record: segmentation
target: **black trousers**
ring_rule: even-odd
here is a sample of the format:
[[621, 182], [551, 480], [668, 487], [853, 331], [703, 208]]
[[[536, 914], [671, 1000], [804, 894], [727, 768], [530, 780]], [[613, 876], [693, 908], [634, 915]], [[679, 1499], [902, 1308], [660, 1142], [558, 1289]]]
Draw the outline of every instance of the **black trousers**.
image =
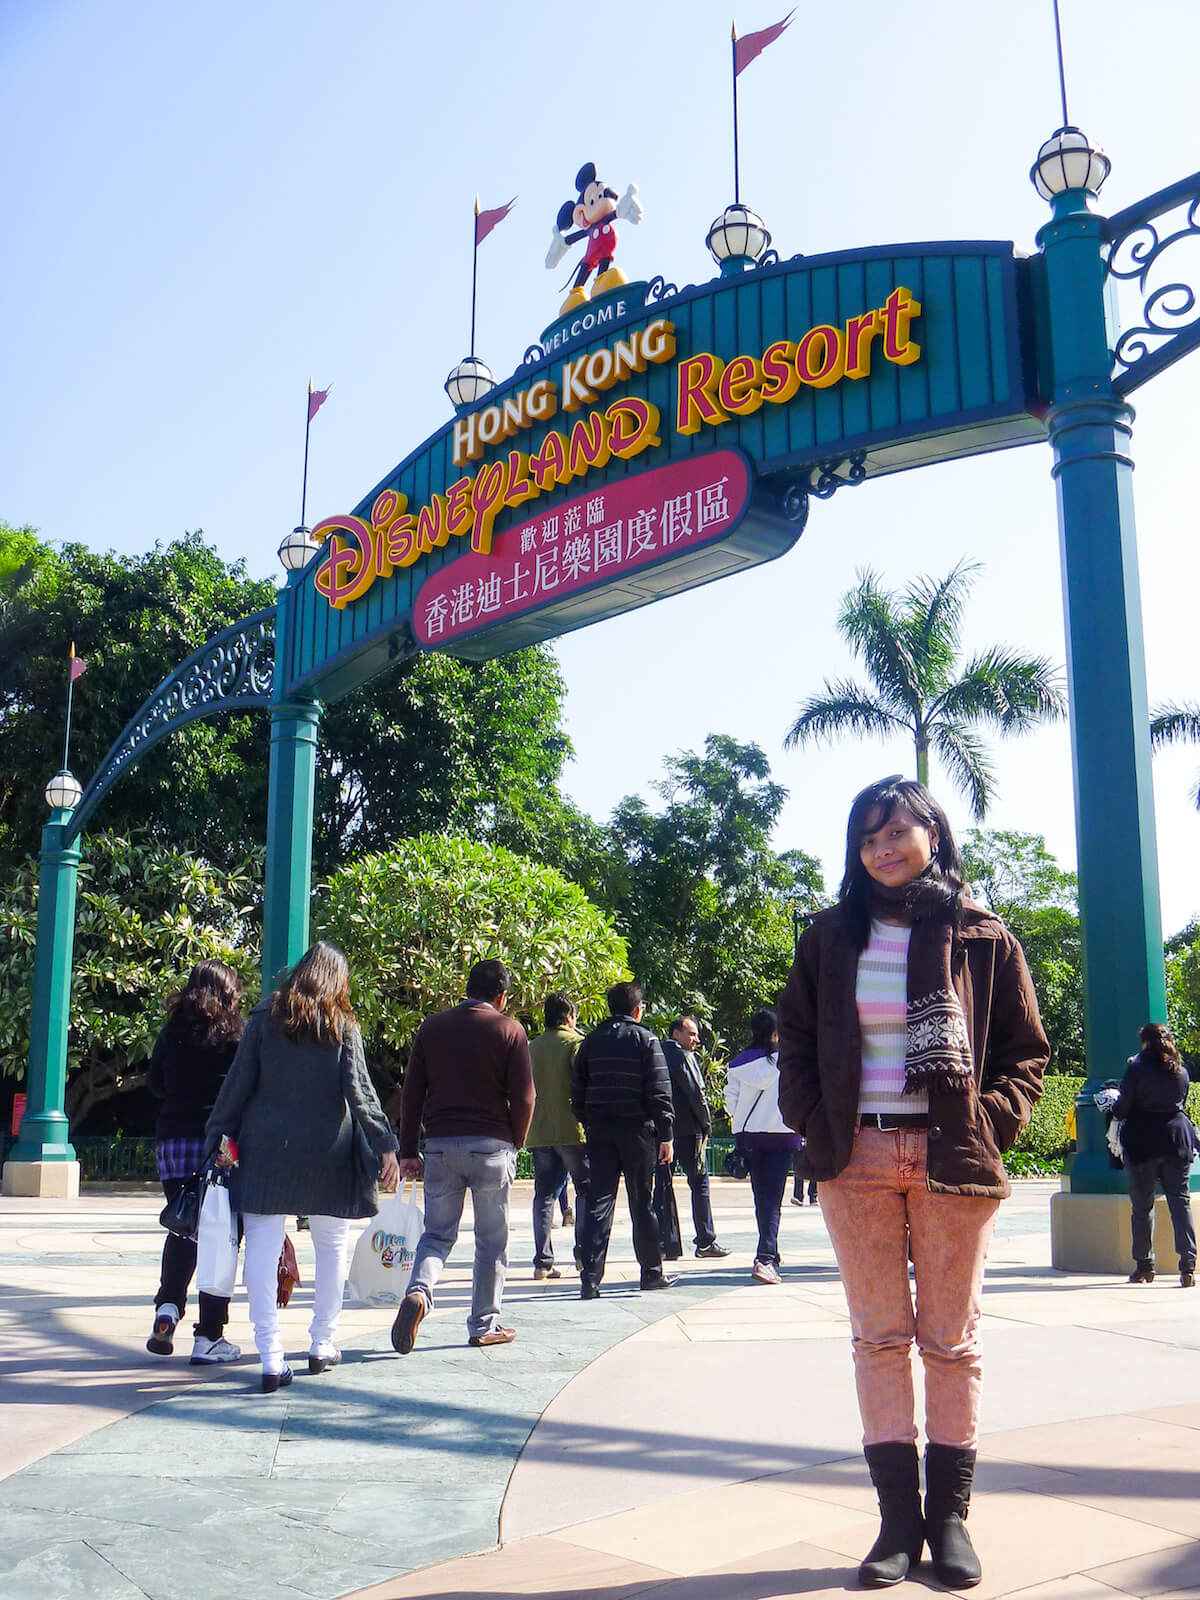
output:
[[[155, 1298], [155, 1308], [168, 1304], [175, 1304], [182, 1318], [186, 1306], [188, 1289], [195, 1271], [197, 1254], [196, 1242], [167, 1232], [163, 1248], [159, 1288]], [[200, 1292], [198, 1321], [195, 1325], [195, 1333], [214, 1340], [221, 1338], [228, 1319], [229, 1300]], [[163, 1187], [166, 1200], [170, 1201], [185, 1187], [186, 1179], [163, 1179]]]
[[1181, 1271], [1194, 1271], [1197, 1254], [1195, 1233], [1190, 1204], [1189, 1188], [1190, 1160], [1185, 1157], [1164, 1156], [1141, 1163], [1125, 1162], [1132, 1212], [1132, 1252], [1136, 1262], [1154, 1262], [1152, 1238], [1156, 1187], [1161, 1185], [1168, 1207]]
[[[703, 1248], [715, 1242], [715, 1229], [711, 1207], [709, 1179], [705, 1162], [700, 1153], [701, 1138], [694, 1135], [679, 1135], [675, 1141], [675, 1158], [685, 1175], [689, 1184], [696, 1248]], [[655, 1185], [670, 1182], [672, 1169], [666, 1166], [656, 1168]]]
[[581, 1244], [583, 1263], [581, 1282], [596, 1285], [603, 1279], [619, 1180], [623, 1177], [632, 1220], [634, 1248], [643, 1281], [662, 1275], [662, 1253], [657, 1223], [653, 1212], [652, 1197], [658, 1144], [653, 1127], [648, 1125], [614, 1126], [588, 1132], [587, 1147], [590, 1181], [590, 1191]]

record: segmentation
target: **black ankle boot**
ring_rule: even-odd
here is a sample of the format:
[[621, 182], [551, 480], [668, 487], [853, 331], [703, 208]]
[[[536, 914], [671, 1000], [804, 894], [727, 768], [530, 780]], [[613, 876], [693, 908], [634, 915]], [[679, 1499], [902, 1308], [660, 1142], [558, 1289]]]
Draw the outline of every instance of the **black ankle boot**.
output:
[[864, 1452], [872, 1481], [877, 1491], [881, 1514], [880, 1534], [859, 1569], [859, 1583], [865, 1587], [884, 1587], [900, 1583], [919, 1562], [924, 1542], [920, 1497], [919, 1460], [916, 1444], [895, 1442], [866, 1446]]
[[926, 1447], [925, 1531], [937, 1578], [950, 1588], [972, 1587], [982, 1579], [981, 1567], [965, 1526], [974, 1474], [976, 1451], [929, 1443]]

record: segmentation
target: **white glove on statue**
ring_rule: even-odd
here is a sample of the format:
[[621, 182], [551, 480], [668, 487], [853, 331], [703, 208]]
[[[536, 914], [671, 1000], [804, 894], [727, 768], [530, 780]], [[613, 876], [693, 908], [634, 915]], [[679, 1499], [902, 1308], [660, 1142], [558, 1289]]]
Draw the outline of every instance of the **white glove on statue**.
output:
[[568, 247], [564, 237], [556, 228], [552, 235], [552, 240], [545, 259], [545, 265], [547, 269], [554, 269], [567, 253]]
[[643, 210], [638, 194], [638, 185], [631, 183], [619, 201], [616, 208], [616, 216], [635, 224], [640, 223], [643, 216]]

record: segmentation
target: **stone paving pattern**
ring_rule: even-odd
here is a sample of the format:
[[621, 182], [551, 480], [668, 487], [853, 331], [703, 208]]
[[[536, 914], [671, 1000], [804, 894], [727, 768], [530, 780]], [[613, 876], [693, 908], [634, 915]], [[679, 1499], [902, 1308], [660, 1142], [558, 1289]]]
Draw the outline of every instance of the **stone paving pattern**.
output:
[[[292, 1389], [262, 1397], [254, 1360], [216, 1371], [187, 1367], [188, 1338], [170, 1362], [144, 1354], [161, 1234], [154, 1191], [89, 1192], [77, 1203], [0, 1200], [0, 1400], [5, 1408], [0, 1473], [0, 1597], [8, 1600], [252, 1600], [557, 1595], [706, 1600], [845, 1594], [874, 1531], [873, 1496], [860, 1460], [844, 1301], [819, 1210], [784, 1206], [784, 1286], [749, 1285], [753, 1232], [747, 1184], [714, 1185], [718, 1232], [736, 1251], [727, 1264], [684, 1260], [684, 1284], [664, 1295], [639, 1295], [626, 1220], [614, 1236], [613, 1279], [599, 1302], [579, 1302], [576, 1278], [533, 1284], [528, 1183], [516, 1189], [508, 1307], [520, 1334], [515, 1345], [477, 1352], [464, 1344], [470, 1239], [466, 1225], [439, 1302], [408, 1359], [391, 1352], [388, 1311], [348, 1309], [342, 1324], [343, 1366], [316, 1379], [305, 1374], [307, 1287], [283, 1315], [297, 1376]], [[1048, 1183], [1024, 1183], [1002, 1210], [986, 1286], [984, 1442], [971, 1526], [986, 1572], [976, 1595], [1072, 1600], [1115, 1595], [1200, 1596], [1200, 1296], [1165, 1278], [1146, 1288], [1049, 1269]], [[251, 1346], [240, 1289], [229, 1335]], [[897, 1594], [938, 1588], [927, 1566]], [[301, 1269], [312, 1266], [306, 1234], [298, 1237]]]

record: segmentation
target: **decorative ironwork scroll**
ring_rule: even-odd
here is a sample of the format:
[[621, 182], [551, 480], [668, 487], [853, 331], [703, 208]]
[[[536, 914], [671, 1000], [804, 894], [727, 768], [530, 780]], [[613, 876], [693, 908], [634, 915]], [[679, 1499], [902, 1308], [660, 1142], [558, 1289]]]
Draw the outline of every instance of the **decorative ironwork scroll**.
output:
[[143, 703], [106, 754], [84, 792], [67, 828], [67, 842], [76, 837], [107, 790], [159, 740], [192, 721], [220, 713], [264, 709], [270, 704], [273, 679], [276, 607], [268, 607], [226, 628], [205, 643], [168, 676]]
[[780, 509], [787, 519], [804, 527], [808, 519], [811, 497], [826, 501], [841, 487], [856, 486], [866, 480], [865, 450], [843, 458], [834, 458], [814, 464], [796, 475], [788, 477], [780, 495]]
[[[1200, 250], [1200, 171], [1106, 220], [1103, 232], [1108, 246], [1107, 272], [1110, 279], [1135, 283], [1143, 299], [1140, 323], [1121, 332], [1114, 350], [1114, 388], [1122, 397], [1200, 345], [1200, 297], [1189, 283], [1179, 280], [1153, 285], [1161, 260], [1169, 248], [1188, 240]], [[1169, 232], [1156, 223], [1170, 212], [1180, 212]]]
[[675, 283], [667, 281], [662, 275], [657, 275], [647, 286], [644, 297], [644, 303], [647, 307], [678, 294], [679, 290]]

